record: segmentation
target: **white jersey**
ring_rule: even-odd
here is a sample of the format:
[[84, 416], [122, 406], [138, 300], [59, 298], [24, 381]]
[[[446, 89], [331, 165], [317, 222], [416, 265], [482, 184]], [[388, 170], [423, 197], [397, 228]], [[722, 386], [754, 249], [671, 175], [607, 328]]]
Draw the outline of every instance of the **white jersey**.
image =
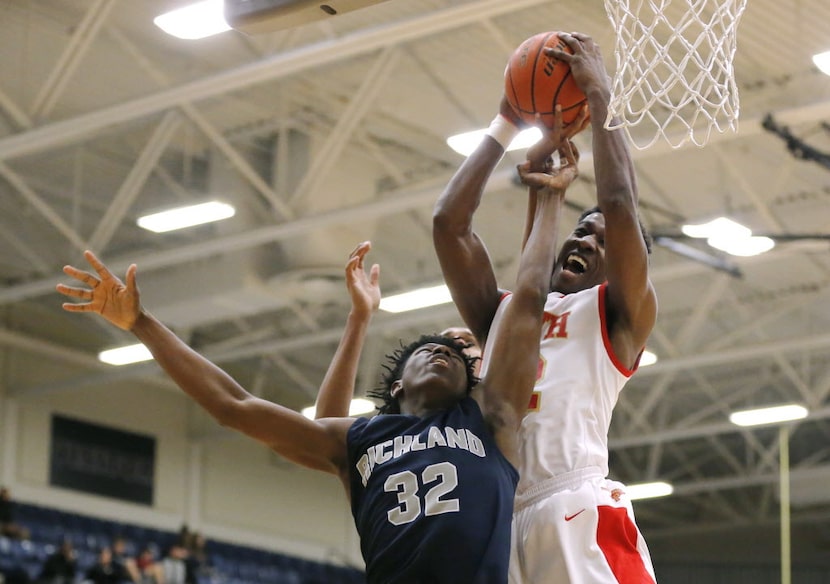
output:
[[[611, 347], [605, 320], [605, 303], [606, 283], [572, 294], [550, 293], [546, 301], [537, 378], [527, 415], [523, 419], [520, 430], [520, 481], [517, 492], [517, 500], [522, 494], [532, 497], [535, 490], [540, 489], [565, 474], [576, 471], [595, 470], [602, 476], [608, 475], [608, 451], [607, 436], [613, 410], [622, 387], [633, 373], [617, 360]], [[490, 329], [491, 339], [500, 324], [506, 307], [512, 296], [506, 295], [501, 302]], [[486, 345], [481, 370], [486, 371], [490, 353]]]

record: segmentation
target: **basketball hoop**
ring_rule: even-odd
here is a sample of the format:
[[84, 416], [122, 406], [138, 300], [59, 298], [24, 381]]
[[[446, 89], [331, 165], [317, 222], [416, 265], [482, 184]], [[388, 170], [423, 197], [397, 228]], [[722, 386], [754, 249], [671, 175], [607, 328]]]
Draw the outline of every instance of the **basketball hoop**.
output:
[[[736, 131], [739, 112], [738, 90], [732, 65], [737, 43], [737, 26], [748, 0], [605, 0], [606, 11], [616, 31], [616, 72], [613, 79], [611, 100], [605, 125], [607, 129], [623, 128], [636, 148], [649, 149], [661, 136], [673, 148], [679, 148], [689, 141], [700, 147], [708, 142], [713, 128], [722, 133], [727, 130]], [[643, 131], [635, 134], [634, 128], [643, 125]]]

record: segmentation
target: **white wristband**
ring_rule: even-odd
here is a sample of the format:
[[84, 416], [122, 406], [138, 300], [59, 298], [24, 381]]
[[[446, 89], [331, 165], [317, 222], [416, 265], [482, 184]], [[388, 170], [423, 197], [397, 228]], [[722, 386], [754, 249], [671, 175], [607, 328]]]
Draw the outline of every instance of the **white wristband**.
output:
[[516, 136], [520, 130], [518, 127], [501, 114], [498, 114], [493, 120], [485, 133], [499, 143], [505, 151]]

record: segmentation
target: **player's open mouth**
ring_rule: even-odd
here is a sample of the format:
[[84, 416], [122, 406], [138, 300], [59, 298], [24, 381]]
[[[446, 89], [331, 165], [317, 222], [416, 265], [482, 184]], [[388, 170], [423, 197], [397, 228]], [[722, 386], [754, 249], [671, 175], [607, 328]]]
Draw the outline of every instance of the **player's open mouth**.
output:
[[572, 253], [567, 258], [565, 262], [563, 267], [567, 270], [577, 274], [582, 274], [587, 270], [588, 264], [584, 259], [577, 255]]
[[437, 356], [433, 356], [430, 362], [435, 364], [439, 364], [445, 366], [449, 366], [449, 361], [446, 357], [439, 355], [435, 355]]

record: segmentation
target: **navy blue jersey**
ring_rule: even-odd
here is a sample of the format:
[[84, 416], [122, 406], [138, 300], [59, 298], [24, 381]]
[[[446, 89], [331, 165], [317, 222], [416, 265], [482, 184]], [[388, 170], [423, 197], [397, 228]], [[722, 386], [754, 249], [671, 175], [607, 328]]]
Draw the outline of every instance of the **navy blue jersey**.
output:
[[358, 419], [348, 431], [348, 446], [352, 511], [361, 542], [361, 549], [367, 568], [367, 581], [371, 584], [503, 584], [507, 582], [513, 500], [519, 474], [497, 448], [477, 403], [469, 396], [450, 410], [424, 418], [410, 415], [380, 415], [370, 419]]

